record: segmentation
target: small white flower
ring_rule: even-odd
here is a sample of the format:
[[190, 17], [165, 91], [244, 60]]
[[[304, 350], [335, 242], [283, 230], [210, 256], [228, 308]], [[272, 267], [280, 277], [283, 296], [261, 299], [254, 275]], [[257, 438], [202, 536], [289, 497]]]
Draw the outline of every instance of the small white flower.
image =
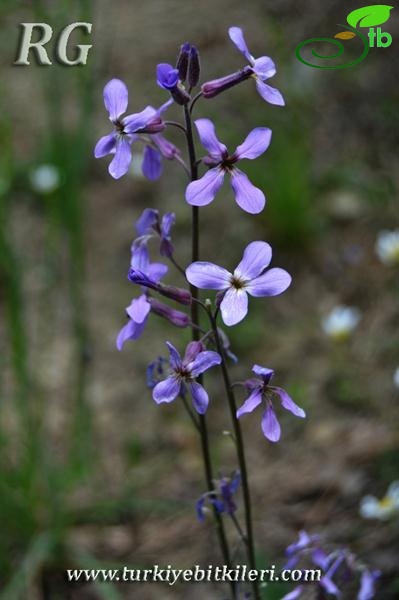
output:
[[389, 265], [399, 264], [399, 229], [391, 231], [386, 230], [382, 231], [378, 234], [375, 248], [378, 256], [383, 263]]
[[389, 487], [385, 496], [380, 500], [373, 496], [369, 495], [363, 498], [360, 504], [360, 514], [363, 518], [370, 519], [376, 519], [385, 520], [399, 514], [399, 481], [393, 481]]
[[333, 339], [338, 341], [347, 339], [355, 328], [357, 327], [361, 317], [360, 311], [356, 308], [345, 306], [336, 306], [329, 314], [322, 319], [322, 328], [327, 335]]
[[32, 187], [37, 193], [48, 194], [52, 192], [59, 187], [60, 183], [60, 174], [58, 168], [53, 165], [49, 164], [43, 164], [33, 170], [30, 175], [30, 180]]
[[393, 380], [395, 387], [399, 388], [399, 367], [397, 367], [394, 373]]

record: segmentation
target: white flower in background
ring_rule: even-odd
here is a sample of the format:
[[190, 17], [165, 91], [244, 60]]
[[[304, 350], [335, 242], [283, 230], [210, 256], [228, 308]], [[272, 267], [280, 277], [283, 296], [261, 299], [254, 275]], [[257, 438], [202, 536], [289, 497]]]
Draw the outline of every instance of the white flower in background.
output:
[[393, 380], [394, 384], [398, 389], [399, 387], [399, 368], [398, 366], [394, 373]]
[[329, 314], [322, 319], [322, 327], [324, 331], [328, 336], [337, 341], [346, 340], [357, 326], [361, 317], [360, 311], [356, 308], [345, 306], [336, 306]]
[[59, 187], [60, 183], [60, 174], [58, 169], [56, 166], [49, 164], [44, 164], [37, 167], [31, 172], [30, 177], [31, 186], [35, 192], [43, 194], [48, 194], [52, 192]]
[[361, 500], [360, 507], [360, 513], [363, 518], [370, 519], [378, 519], [383, 520], [388, 519], [396, 515], [399, 515], [399, 481], [393, 481], [390, 485], [385, 496], [380, 501], [375, 497], [370, 495], [366, 496]]
[[382, 231], [378, 234], [375, 248], [378, 256], [383, 263], [389, 265], [399, 264], [399, 229], [391, 231], [386, 230]]

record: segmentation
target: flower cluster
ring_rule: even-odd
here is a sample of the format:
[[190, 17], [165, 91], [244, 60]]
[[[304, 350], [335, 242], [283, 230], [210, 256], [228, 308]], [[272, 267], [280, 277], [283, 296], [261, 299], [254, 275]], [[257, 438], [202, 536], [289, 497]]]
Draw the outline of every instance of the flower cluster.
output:
[[[169, 404], [180, 398], [200, 436], [208, 490], [197, 501], [197, 516], [202, 522], [208, 504], [218, 522], [217, 531], [225, 562], [229, 562], [228, 536], [224, 532], [224, 515], [230, 516], [243, 542], [250, 568], [255, 568], [255, 549], [252, 529], [249, 487], [240, 419], [263, 404], [261, 427], [264, 435], [270, 442], [278, 442], [282, 434], [276, 411], [276, 404], [298, 418], [305, 418], [305, 413], [282, 388], [272, 385], [273, 370], [256, 364], [252, 367], [253, 375], [243, 383], [247, 396], [239, 409], [230, 377], [227, 358], [237, 362], [225, 333], [219, 326], [219, 317], [228, 328], [245, 320], [249, 311], [249, 299], [279, 296], [291, 285], [291, 275], [282, 268], [269, 268], [273, 248], [265, 241], [259, 240], [248, 243], [238, 264], [232, 271], [211, 262], [199, 260], [199, 209], [211, 204], [222, 187], [225, 177], [229, 178], [236, 204], [244, 211], [252, 215], [263, 211], [266, 201], [264, 192], [252, 183], [240, 167], [242, 162], [262, 157], [271, 143], [272, 130], [264, 125], [252, 128], [232, 152], [217, 136], [214, 123], [206, 116], [193, 120], [192, 114], [200, 99], [209, 100], [243, 82], [253, 81], [261, 98], [272, 105], [284, 106], [283, 95], [266, 82], [276, 74], [275, 62], [268, 56], [255, 58], [250, 52], [240, 27], [230, 27], [229, 37], [248, 63], [235, 72], [201, 84], [200, 58], [197, 48], [189, 42], [182, 44], [175, 65], [165, 62], [157, 64], [156, 83], [168, 97], [158, 108], [148, 105], [139, 112], [126, 114], [128, 106], [128, 89], [124, 81], [114, 78], [104, 86], [103, 99], [113, 130], [97, 142], [94, 152], [96, 158], [112, 156], [108, 171], [115, 180], [128, 173], [132, 158], [132, 145], [143, 144], [142, 172], [150, 180], [156, 180], [162, 173], [164, 159], [175, 161], [190, 178], [181, 195], [192, 208], [191, 260], [183, 262], [176, 255], [172, 239], [175, 214], [169, 211], [161, 216], [157, 209], [146, 207], [135, 224], [136, 236], [131, 245], [131, 258], [126, 279], [140, 290], [126, 309], [127, 321], [118, 334], [116, 344], [120, 351], [128, 340], [135, 340], [141, 336], [152, 314], [159, 316], [176, 328], [191, 328], [192, 338], [181, 355], [172, 341], [165, 341], [170, 358], [157, 357], [147, 368], [147, 383], [156, 404]], [[209, 394], [204, 386], [204, 374], [213, 367], [220, 367], [234, 433], [231, 437], [235, 445], [239, 468], [233, 476], [215, 479], [213, 475], [213, 456], [209, 446], [210, 437], [205, 416], [210, 404]], [[323, 571], [320, 587], [330, 594], [338, 595], [340, 571], [343, 567], [355, 572], [358, 566], [352, 555], [344, 552], [325, 554], [315, 538], [302, 533], [300, 541], [287, 550], [291, 563], [296, 564], [306, 552]], [[360, 317], [344, 307], [324, 321], [324, 330], [334, 338], [346, 336], [356, 325]], [[358, 600], [367, 600], [372, 597], [376, 574], [363, 569]], [[164, 134], [174, 126], [184, 133], [187, 153], [172, 143]], [[245, 517], [245, 528], [238, 521], [236, 499], [241, 482]], [[180, 287], [163, 282], [169, 274], [170, 265], [186, 280]], [[168, 120], [164, 114], [175, 107], [182, 111], [184, 121]], [[206, 153], [197, 160], [195, 134]], [[301, 597], [303, 590], [299, 585], [285, 600]], [[252, 587], [252, 598], [261, 600], [256, 581]], [[201, 290], [216, 291], [214, 298], [202, 298]], [[157, 258], [151, 258], [154, 247]]]
[[301, 584], [292, 591], [284, 596], [283, 600], [294, 600], [308, 597], [309, 586], [319, 589], [320, 597], [326, 595], [336, 597], [342, 597], [342, 587], [354, 586], [353, 598], [357, 600], [370, 600], [374, 599], [376, 582], [380, 576], [380, 572], [370, 570], [352, 553], [345, 549], [335, 549], [328, 552], [321, 544], [320, 535], [310, 535], [304, 531], [300, 531], [298, 540], [286, 548], [287, 561], [285, 568], [289, 569], [298, 568], [306, 568], [310, 565], [320, 570], [321, 576], [319, 581]]

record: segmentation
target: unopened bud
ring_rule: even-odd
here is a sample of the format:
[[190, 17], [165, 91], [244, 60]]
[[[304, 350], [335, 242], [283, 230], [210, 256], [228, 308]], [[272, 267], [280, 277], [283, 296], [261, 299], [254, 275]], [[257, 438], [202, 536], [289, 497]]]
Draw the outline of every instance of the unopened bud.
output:
[[216, 96], [220, 93], [242, 82], [251, 77], [253, 71], [251, 67], [247, 66], [240, 70], [227, 76], [204, 83], [201, 87], [202, 94], [204, 98], [212, 98]]
[[190, 88], [194, 88], [198, 84], [200, 76], [200, 63], [198, 49], [193, 45], [190, 50], [190, 59], [188, 71], [188, 83]]
[[181, 46], [176, 65], [176, 68], [179, 72], [179, 77], [180, 81], [184, 82], [187, 76], [187, 72], [189, 63], [190, 51], [190, 44], [187, 42]]
[[180, 85], [176, 85], [174, 88], [170, 89], [170, 92], [172, 96], [176, 103], [182, 106], [187, 105], [190, 100], [190, 96]]
[[183, 305], [191, 305], [192, 300], [192, 296], [189, 291], [184, 289], [171, 286], [158, 285], [157, 290], [160, 294], [177, 302]]
[[153, 298], [149, 298], [149, 302], [151, 306], [151, 311], [156, 314], [166, 319], [170, 322], [177, 327], [183, 328], [188, 326], [191, 322], [189, 316], [183, 312], [179, 311], [173, 309], [167, 305]]

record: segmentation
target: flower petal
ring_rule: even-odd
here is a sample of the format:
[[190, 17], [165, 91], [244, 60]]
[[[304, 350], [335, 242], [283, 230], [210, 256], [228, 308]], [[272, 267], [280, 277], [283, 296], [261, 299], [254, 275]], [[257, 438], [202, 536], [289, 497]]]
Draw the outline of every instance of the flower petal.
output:
[[215, 131], [215, 127], [213, 123], [210, 119], [204, 118], [196, 119], [195, 123], [200, 139], [201, 143], [208, 152], [211, 157], [216, 160], [221, 160], [227, 152], [226, 146], [218, 140]]
[[110, 174], [114, 179], [118, 179], [127, 173], [132, 159], [132, 155], [129, 141], [125, 137], [121, 137], [123, 138], [118, 139], [116, 143], [115, 153], [114, 157], [109, 166], [108, 170]]
[[167, 212], [163, 217], [161, 223], [161, 236], [164, 238], [168, 238], [170, 234], [172, 228], [176, 220], [176, 218], [175, 213], [171, 212]]
[[140, 242], [142, 243], [133, 244], [132, 247], [131, 261], [130, 264], [131, 268], [137, 271], [147, 274], [149, 266], [149, 254], [147, 246], [144, 240]]
[[236, 413], [236, 417], [239, 418], [244, 414], [251, 413], [262, 401], [262, 393], [260, 387], [255, 389], [245, 401], [242, 406], [238, 409]]
[[159, 404], [164, 402], [169, 403], [176, 399], [179, 393], [180, 389], [180, 382], [175, 376], [171, 376], [156, 385], [153, 390], [153, 398], [155, 402]]
[[307, 413], [301, 408], [293, 401], [285, 390], [279, 387], [274, 387], [268, 387], [272, 390], [279, 396], [281, 403], [283, 407], [294, 415], [301, 418], [305, 418]]
[[153, 181], [157, 180], [161, 175], [162, 171], [162, 164], [161, 155], [159, 151], [147, 145], [144, 151], [144, 155], [142, 165], [142, 172], [145, 177], [150, 180]]
[[153, 228], [157, 223], [159, 219], [159, 214], [158, 210], [153, 209], [149, 208], [145, 208], [136, 223], [136, 230], [139, 236], [142, 236], [151, 232]]
[[254, 241], [247, 245], [244, 251], [242, 259], [234, 271], [234, 276], [249, 281], [259, 276], [267, 267], [270, 263], [272, 255], [272, 248], [268, 243], [261, 241]]
[[234, 154], [239, 160], [244, 159], [254, 159], [258, 157], [266, 151], [270, 144], [272, 133], [271, 129], [264, 127], [259, 127], [252, 130], [247, 136], [242, 144], [237, 147]]
[[278, 442], [280, 438], [281, 433], [281, 429], [272, 405], [270, 402], [264, 413], [261, 424], [263, 433], [267, 439], [272, 442]]
[[234, 168], [231, 172], [231, 185], [235, 194], [235, 199], [238, 205], [245, 211], [251, 214], [258, 214], [263, 210], [266, 201], [263, 192], [252, 184], [248, 178], [247, 175], [237, 168]]
[[196, 377], [210, 368], [221, 363], [221, 356], [217, 352], [213, 351], [201, 351], [196, 357], [193, 361], [186, 366], [186, 369], [190, 372], [192, 377]]
[[113, 152], [115, 148], [116, 141], [114, 133], [101, 137], [98, 141], [94, 150], [94, 154], [95, 158], [100, 158], [105, 156]]
[[140, 130], [144, 129], [153, 118], [157, 116], [156, 110], [152, 106], [147, 106], [143, 111], [129, 115], [123, 119], [123, 124], [125, 133], [132, 134]]
[[168, 347], [170, 358], [170, 365], [173, 370], [177, 370], [181, 368], [182, 366], [182, 360], [180, 354], [176, 348], [170, 342], [166, 342], [167, 347]]
[[208, 394], [202, 385], [196, 382], [194, 382], [189, 384], [189, 387], [191, 394], [195, 410], [200, 414], [205, 414], [209, 404], [209, 398]]
[[264, 56], [256, 59], [253, 64], [253, 70], [258, 77], [263, 81], [274, 76], [276, 72], [276, 67], [274, 61], [270, 57]]
[[159, 86], [165, 89], [173, 89], [177, 85], [179, 77], [179, 71], [169, 64], [165, 63], [159, 63], [156, 68], [156, 72], [157, 82]]
[[126, 312], [133, 321], [139, 324], [143, 322], [147, 318], [149, 311], [150, 313], [151, 306], [147, 299], [147, 296], [143, 293], [139, 298], [133, 299], [130, 305], [126, 308]]
[[229, 288], [224, 296], [220, 306], [222, 318], [223, 322], [228, 326], [232, 326], [238, 323], [244, 319], [248, 311], [248, 298], [246, 292], [242, 289], [236, 290], [238, 289]]
[[128, 103], [128, 90], [126, 84], [119, 79], [112, 79], [105, 85], [103, 93], [104, 101], [105, 106], [109, 114], [110, 120], [114, 122], [126, 111]]
[[162, 278], [164, 277], [168, 270], [168, 266], [161, 263], [151, 263], [148, 267], [146, 273], [150, 279], [156, 283], [159, 283]]
[[268, 384], [272, 378], [274, 374], [274, 370], [255, 364], [252, 369], [253, 372], [261, 377], [266, 384]]
[[188, 364], [193, 362], [200, 352], [204, 351], [204, 345], [199, 341], [192, 341], [187, 345], [184, 356], [183, 361], [184, 365], [187, 366]]
[[229, 287], [231, 278], [231, 274], [225, 269], [209, 262], [197, 261], [188, 266], [186, 270], [186, 275], [188, 282], [200, 289], [217, 290], [223, 290]]
[[281, 106], [285, 106], [285, 102], [283, 97], [281, 93], [276, 89], [261, 81], [258, 77], [256, 80], [256, 87], [258, 92], [263, 99], [269, 103], [275, 105]]
[[237, 27], [230, 27], [228, 31], [229, 36], [231, 40], [237, 48], [245, 57], [252, 65], [254, 61], [253, 57], [250, 53], [244, 38], [244, 36], [241, 28]]
[[204, 206], [212, 202], [223, 183], [224, 179], [224, 172], [220, 167], [216, 167], [209, 170], [199, 179], [190, 183], [186, 190], [185, 198], [188, 203], [194, 206]]
[[134, 321], [130, 319], [119, 332], [117, 337], [116, 344], [117, 350], [121, 351], [125, 342], [128, 340], [133, 340], [138, 339], [143, 331], [146, 324], [146, 320], [139, 324], [134, 322]]
[[274, 296], [281, 294], [290, 286], [292, 279], [288, 272], [280, 268], [273, 268], [252, 280], [245, 290], [251, 295], [255, 297]]

